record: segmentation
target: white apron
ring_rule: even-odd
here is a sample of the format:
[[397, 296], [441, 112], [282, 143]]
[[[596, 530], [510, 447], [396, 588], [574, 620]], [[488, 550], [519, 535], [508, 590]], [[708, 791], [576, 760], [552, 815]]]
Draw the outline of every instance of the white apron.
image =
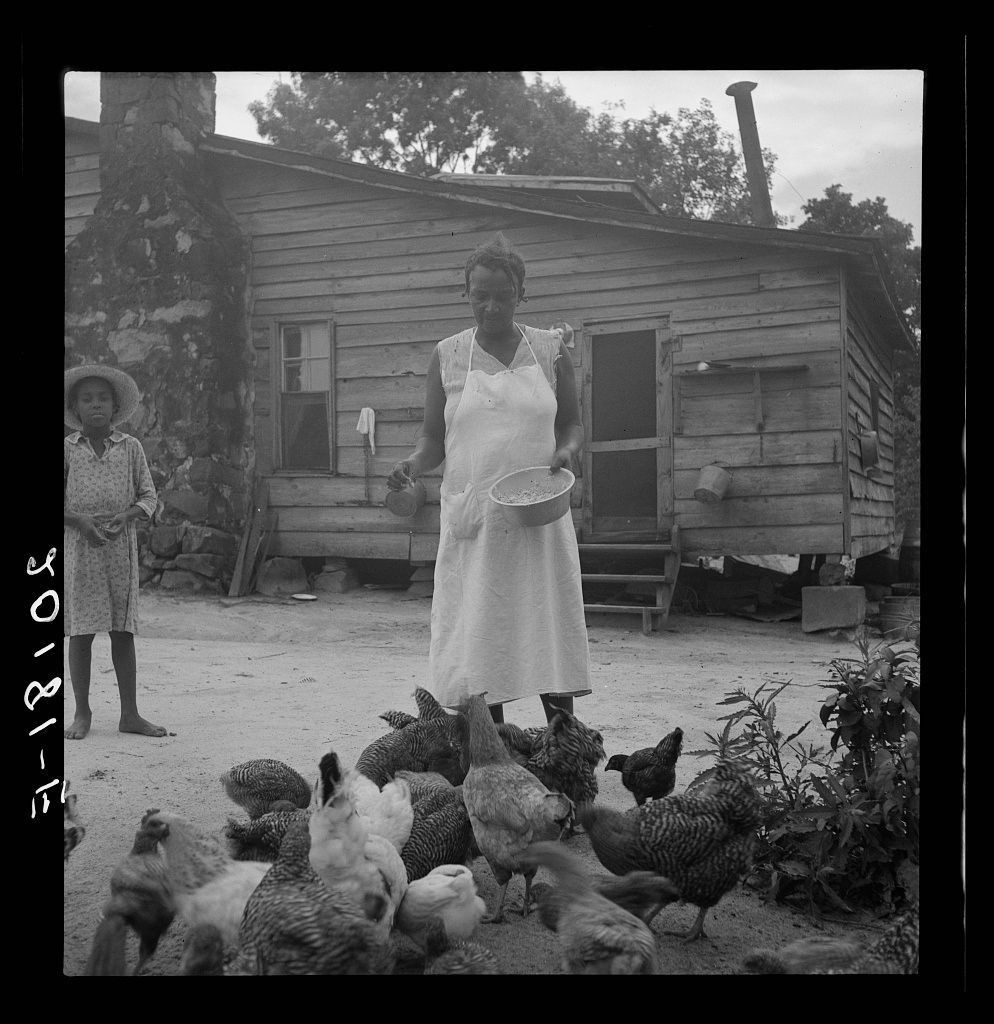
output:
[[517, 469], [549, 463], [555, 449], [556, 398], [525, 332], [518, 327], [531, 355], [531, 364], [491, 374], [473, 367], [474, 356], [487, 357], [471, 333], [464, 388], [448, 390], [445, 411], [445, 466], [441, 491], [441, 530], [434, 575], [428, 688], [443, 706], [455, 707], [469, 695], [486, 691], [488, 705], [541, 693], [589, 694], [589, 658], [577, 544], [570, 514], [539, 528], [520, 526], [489, 498], [488, 489], [502, 476]]

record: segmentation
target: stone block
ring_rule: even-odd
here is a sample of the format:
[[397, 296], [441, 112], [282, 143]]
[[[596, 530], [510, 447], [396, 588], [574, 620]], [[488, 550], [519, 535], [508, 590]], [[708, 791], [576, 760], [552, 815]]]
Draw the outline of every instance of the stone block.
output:
[[284, 557], [275, 557], [266, 561], [260, 569], [256, 589], [260, 593], [269, 596], [276, 596], [307, 592], [309, 588], [306, 575], [299, 559]]
[[157, 526], [151, 532], [151, 550], [155, 555], [164, 556], [173, 556], [181, 551], [185, 530], [185, 526]]
[[164, 492], [161, 497], [164, 504], [167, 509], [181, 514], [192, 522], [201, 523], [205, 521], [207, 517], [208, 502], [206, 497], [193, 491], [186, 491], [170, 490]]
[[318, 593], [335, 594], [345, 593], [355, 589], [359, 586], [358, 576], [353, 569], [347, 568], [332, 570], [325, 569], [314, 579], [313, 590]]
[[236, 556], [239, 541], [237, 537], [232, 534], [211, 527], [190, 525], [186, 530], [183, 537], [182, 549], [183, 553], [197, 553]]
[[188, 477], [190, 485], [197, 489], [205, 489], [213, 478], [215, 464], [211, 458], [194, 458], [191, 463], [189, 469]]
[[139, 565], [139, 585], [144, 586], [150, 582], [154, 582], [160, 577], [160, 571], [145, 565]]
[[230, 572], [231, 564], [230, 559], [220, 555], [195, 553], [181, 553], [174, 558], [177, 569], [191, 571], [210, 578], [216, 578], [222, 575], [226, 567]]
[[809, 632], [833, 628], [846, 628], [858, 626], [864, 621], [866, 614], [866, 597], [864, 588], [860, 586], [810, 586], [801, 588], [802, 598], [802, 631]]

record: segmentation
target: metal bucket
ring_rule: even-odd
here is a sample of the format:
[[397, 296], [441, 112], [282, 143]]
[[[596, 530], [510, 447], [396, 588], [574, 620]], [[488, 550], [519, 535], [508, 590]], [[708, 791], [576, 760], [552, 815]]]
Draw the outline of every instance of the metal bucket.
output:
[[426, 487], [419, 479], [401, 490], [388, 490], [385, 500], [386, 507], [395, 515], [402, 518], [408, 518], [414, 516], [424, 505], [426, 498]]
[[700, 471], [694, 494], [695, 499], [704, 503], [712, 503], [720, 501], [727, 491], [731, 481], [731, 476], [727, 471], [717, 464], [710, 464], [703, 467]]

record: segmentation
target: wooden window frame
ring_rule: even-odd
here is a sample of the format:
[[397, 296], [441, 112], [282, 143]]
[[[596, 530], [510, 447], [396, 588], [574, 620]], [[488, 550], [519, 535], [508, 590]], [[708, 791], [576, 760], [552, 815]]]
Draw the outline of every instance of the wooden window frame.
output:
[[[273, 464], [275, 472], [281, 475], [318, 476], [337, 475], [337, 429], [336, 372], [336, 322], [328, 317], [288, 317], [274, 320], [271, 368], [271, 375], [273, 384], [274, 436]], [[329, 469], [296, 469], [286, 467], [283, 444], [283, 386], [284, 382], [283, 331], [284, 327], [325, 325], [329, 335], [329, 386], [326, 397], [329, 455]]]

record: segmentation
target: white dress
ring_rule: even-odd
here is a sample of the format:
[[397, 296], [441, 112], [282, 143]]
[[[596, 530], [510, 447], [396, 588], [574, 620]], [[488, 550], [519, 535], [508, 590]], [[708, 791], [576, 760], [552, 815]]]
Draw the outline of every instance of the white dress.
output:
[[577, 543], [570, 514], [538, 528], [520, 526], [489, 498], [488, 489], [502, 476], [517, 469], [549, 463], [556, 447], [554, 426], [556, 411], [554, 363], [561, 346], [558, 334], [519, 326], [522, 337], [512, 362], [506, 367], [475, 343], [475, 328], [443, 340], [438, 347], [445, 402], [445, 465], [441, 490], [441, 528], [434, 575], [428, 688], [443, 706], [454, 707], [472, 694], [485, 692], [488, 705], [542, 693], [583, 695], [590, 692], [590, 668]]

